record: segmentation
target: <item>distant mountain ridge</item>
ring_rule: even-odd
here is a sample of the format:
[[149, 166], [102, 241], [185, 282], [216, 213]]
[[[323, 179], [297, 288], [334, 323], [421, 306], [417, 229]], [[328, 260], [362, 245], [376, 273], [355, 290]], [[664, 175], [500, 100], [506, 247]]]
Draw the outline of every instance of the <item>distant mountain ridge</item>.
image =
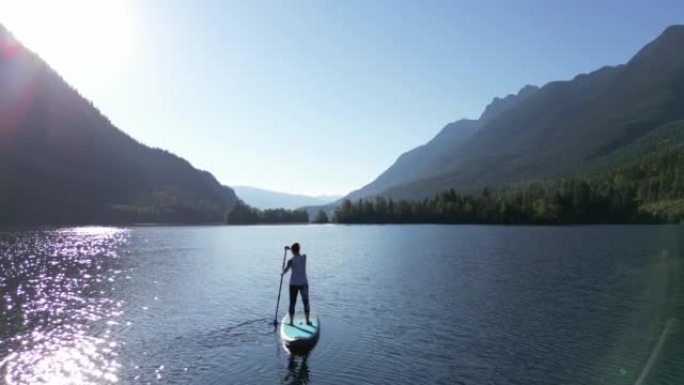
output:
[[341, 196], [311, 196], [287, 193], [247, 186], [233, 186], [233, 188], [241, 200], [253, 207], [260, 209], [268, 209], [283, 208], [291, 210], [306, 206], [321, 205], [327, 204], [338, 200]]
[[496, 97], [486, 108], [478, 120], [464, 119], [447, 124], [434, 138], [424, 145], [420, 146], [401, 155], [393, 165], [372, 182], [364, 187], [349, 194], [344, 198], [353, 200], [382, 193], [392, 187], [402, 185], [429, 175], [444, 164], [450, 162], [453, 149], [458, 147], [467, 142], [482, 126], [486, 122], [492, 119], [501, 113], [510, 109], [540, 89], [536, 86], [526, 85], [516, 95], [511, 94], [503, 98]]
[[[525, 86], [518, 94], [494, 99], [478, 120], [464, 120], [448, 125], [430, 142], [404, 154], [387, 170], [371, 183], [345, 197], [352, 200], [380, 195], [393, 198], [415, 199], [428, 197], [450, 188], [465, 190], [537, 178], [559, 177], [572, 175], [630, 145], [636, 146], [640, 138], [657, 128], [684, 118], [684, 26], [670, 26], [659, 37], [639, 51], [627, 64], [610, 67], [604, 67], [588, 74], [579, 75], [571, 80], [550, 82], [542, 87]], [[443, 135], [447, 128], [458, 130], [458, 135], [448, 137]]]
[[491, 120], [502, 113], [513, 108], [521, 102], [538, 91], [539, 87], [531, 85], [526, 85], [516, 94], [509, 94], [503, 98], [495, 97], [491, 103], [488, 104], [478, 120], [483, 122]]
[[220, 184], [209, 172], [197, 170], [185, 160], [164, 150], [151, 148], [141, 144], [118, 129], [88, 101], [82, 97], [43, 61], [25, 48], [0, 25], [0, 153], [0, 224], [126, 223], [147, 222], [185, 222], [200, 223], [221, 221], [238, 199], [233, 190]]

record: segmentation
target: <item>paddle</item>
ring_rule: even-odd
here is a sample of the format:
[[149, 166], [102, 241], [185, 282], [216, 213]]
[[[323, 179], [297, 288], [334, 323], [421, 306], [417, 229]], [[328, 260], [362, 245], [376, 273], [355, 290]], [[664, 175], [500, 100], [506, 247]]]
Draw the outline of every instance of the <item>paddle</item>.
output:
[[279, 306], [279, 303], [281, 295], [282, 284], [284, 275], [282, 272], [284, 270], [287, 252], [288, 248], [285, 248], [282, 265], [281, 272], [281, 276], [278, 294], [277, 301], [276, 309], [273, 323], [276, 327], [278, 323], [277, 318]]

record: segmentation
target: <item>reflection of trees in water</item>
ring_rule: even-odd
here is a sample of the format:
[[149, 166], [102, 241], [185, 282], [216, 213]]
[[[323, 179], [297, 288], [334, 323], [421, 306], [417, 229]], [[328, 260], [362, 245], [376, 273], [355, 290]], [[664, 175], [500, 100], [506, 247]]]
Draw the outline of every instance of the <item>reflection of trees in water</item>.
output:
[[282, 381], [283, 384], [294, 385], [309, 384], [310, 380], [309, 368], [307, 362], [308, 358], [308, 354], [304, 355], [296, 355], [292, 354], [294, 355], [290, 355], [288, 365], [288, 370]]

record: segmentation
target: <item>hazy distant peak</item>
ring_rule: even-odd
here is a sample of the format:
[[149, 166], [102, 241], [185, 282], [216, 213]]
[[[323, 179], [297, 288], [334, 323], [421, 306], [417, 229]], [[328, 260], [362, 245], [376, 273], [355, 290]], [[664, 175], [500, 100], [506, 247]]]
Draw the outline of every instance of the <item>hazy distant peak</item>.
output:
[[656, 40], [664, 38], [671, 38], [669, 37], [677, 38], [681, 39], [682, 36], [684, 36], [684, 25], [670, 25], [672, 26], [668, 26]]
[[629, 64], [633, 64], [653, 60], [659, 60], [663, 58], [673, 59], [677, 57], [681, 58], [684, 50], [684, 25], [673, 25], [668, 27], [653, 41], [644, 47], [630, 60]]
[[452, 128], [456, 128], [460, 126], [470, 124], [476, 121], [477, 120], [464, 118], [452, 122], [447, 124], [444, 128], [445, 129]]
[[451, 137], [454, 135], [464, 135], [466, 136], [472, 134], [477, 126], [479, 125], [479, 121], [471, 119], [462, 119], [449, 123], [445, 126], [442, 129], [428, 144], [441, 141], [446, 137]]
[[523, 100], [535, 93], [539, 90], [539, 87], [531, 85], [526, 85], [516, 94], [510, 94], [502, 98], [496, 96], [489, 105], [485, 109], [480, 118], [481, 121], [490, 120], [503, 112], [513, 107]]
[[526, 97], [537, 91], [540, 88], [537, 86], [528, 84], [519, 90], [518, 95], [519, 97], [522, 96]]
[[251, 206], [261, 209], [272, 209], [277, 208], [296, 209], [305, 206], [310, 206], [327, 204], [341, 198], [338, 196], [329, 196], [325, 195], [317, 196], [310, 196], [298, 194], [294, 194], [275, 191], [249, 186], [232, 186], [239, 198]]
[[463, 129], [464, 127], [468, 127], [478, 122], [478, 120], [463, 118], [465, 119], [460, 119], [446, 124], [438, 134], [438, 136], [450, 131], [454, 131]]

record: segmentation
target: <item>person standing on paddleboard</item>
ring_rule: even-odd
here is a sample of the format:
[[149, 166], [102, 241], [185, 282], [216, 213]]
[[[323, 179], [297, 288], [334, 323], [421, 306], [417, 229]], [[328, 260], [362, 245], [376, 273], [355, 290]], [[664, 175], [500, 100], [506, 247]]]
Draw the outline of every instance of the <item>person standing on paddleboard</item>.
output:
[[290, 323], [292, 326], [294, 317], [296, 301], [298, 293], [300, 292], [304, 306], [307, 325], [312, 325], [309, 319], [310, 314], [309, 297], [309, 289], [306, 271], [306, 254], [300, 254], [300, 246], [297, 242], [291, 245], [293, 246], [285, 246], [285, 250], [291, 250], [293, 257], [289, 260], [288, 260], [285, 268], [281, 274], [285, 274], [291, 270], [289, 291], [290, 297], [289, 311]]

